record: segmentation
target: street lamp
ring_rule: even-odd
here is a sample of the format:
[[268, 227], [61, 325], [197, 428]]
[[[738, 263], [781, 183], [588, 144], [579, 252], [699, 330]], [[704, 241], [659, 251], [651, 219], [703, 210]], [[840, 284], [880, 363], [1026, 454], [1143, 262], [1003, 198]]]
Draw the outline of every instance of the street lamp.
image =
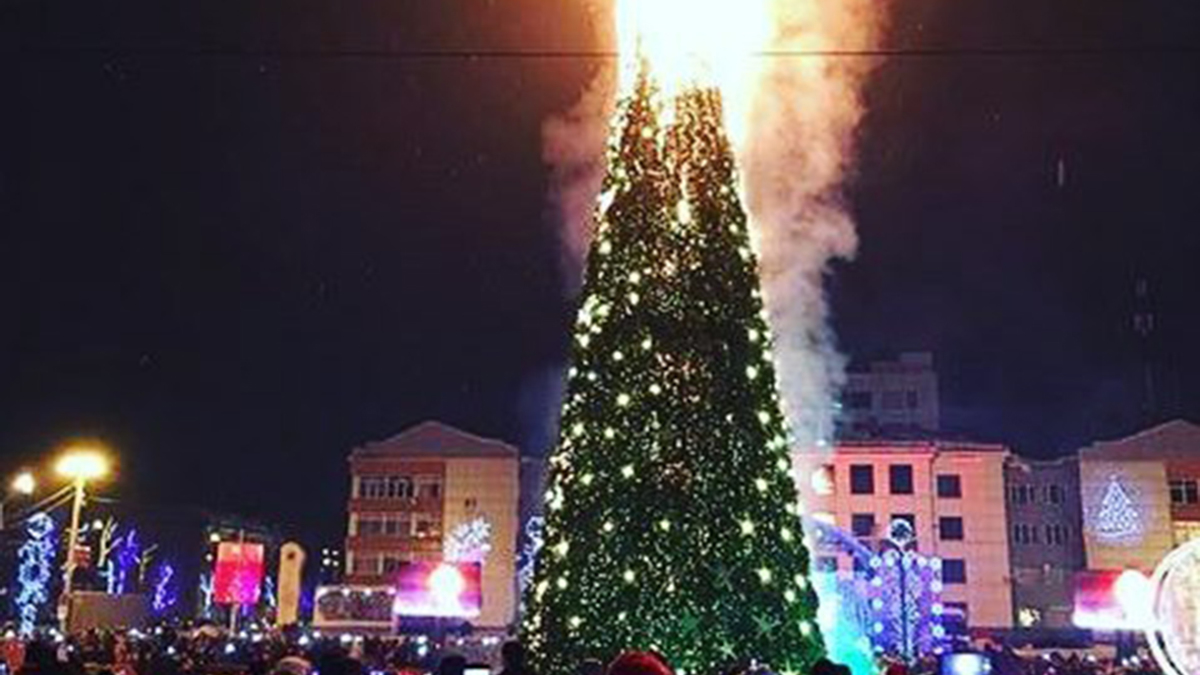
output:
[[[33, 494], [36, 488], [36, 480], [31, 472], [27, 471], [22, 471], [13, 477], [9, 485], [9, 494], [22, 496], [26, 497]], [[5, 524], [5, 510], [9, 501], [8, 495], [4, 495], [0, 500], [0, 531], [3, 531]]]
[[27, 496], [32, 495], [36, 488], [36, 480], [33, 474], [28, 471], [23, 471], [14, 477], [10, 485], [12, 492]]
[[73, 489], [72, 513], [68, 535], [68, 543], [66, 561], [64, 565], [64, 581], [59, 603], [59, 615], [63, 631], [66, 632], [70, 598], [72, 590], [73, 575], [76, 567], [76, 555], [80, 526], [80, 520], [87, 482], [101, 478], [107, 474], [109, 469], [108, 461], [101, 450], [93, 446], [76, 446], [68, 449], [55, 465], [55, 469], [58, 474], [71, 480]]

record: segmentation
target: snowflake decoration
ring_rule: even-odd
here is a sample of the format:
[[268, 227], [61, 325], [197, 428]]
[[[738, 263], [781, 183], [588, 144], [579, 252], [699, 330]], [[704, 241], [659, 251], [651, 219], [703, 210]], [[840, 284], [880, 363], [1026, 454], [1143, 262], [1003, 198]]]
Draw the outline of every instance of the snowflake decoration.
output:
[[479, 517], [460, 524], [453, 528], [447, 535], [444, 542], [443, 551], [444, 560], [449, 562], [472, 563], [483, 563], [491, 550], [491, 525], [484, 517]]

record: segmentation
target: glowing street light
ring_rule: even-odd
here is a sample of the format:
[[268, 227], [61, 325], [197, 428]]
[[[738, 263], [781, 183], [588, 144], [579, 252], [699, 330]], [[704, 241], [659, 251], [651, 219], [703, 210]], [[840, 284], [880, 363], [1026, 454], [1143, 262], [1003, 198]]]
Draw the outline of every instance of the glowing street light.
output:
[[[27, 471], [22, 471], [13, 477], [9, 485], [9, 493], [12, 495], [18, 495], [24, 497], [31, 495], [36, 489], [36, 480], [31, 472]], [[5, 528], [5, 510], [9, 501], [9, 494], [0, 495], [0, 532]]]
[[73, 491], [73, 501], [66, 560], [64, 567], [64, 580], [62, 593], [59, 602], [59, 616], [63, 632], [68, 630], [69, 606], [72, 589], [74, 572], [77, 565], [76, 559], [82, 506], [85, 499], [86, 482], [104, 477], [109, 471], [109, 463], [104, 452], [98, 448], [90, 445], [69, 447], [56, 463], [55, 470], [59, 475], [71, 479]]
[[71, 449], [59, 459], [55, 466], [56, 472], [61, 475], [77, 482], [84, 482], [97, 479], [106, 475], [109, 469], [107, 457], [98, 450], [92, 447], [80, 447]]
[[33, 474], [28, 471], [23, 471], [15, 476], [10, 485], [12, 492], [26, 496], [32, 495], [36, 489], [36, 480]]

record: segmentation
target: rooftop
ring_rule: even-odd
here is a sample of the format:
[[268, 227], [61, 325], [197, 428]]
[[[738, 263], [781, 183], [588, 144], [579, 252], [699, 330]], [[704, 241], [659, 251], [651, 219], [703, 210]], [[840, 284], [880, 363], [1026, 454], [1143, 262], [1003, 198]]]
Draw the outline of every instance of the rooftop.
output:
[[1200, 461], [1200, 426], [1185, 419], [1176, 419], [1146, 429], [1122, 438], [1097, 442], [1080, 450], [1080, 459], [1084, 461], [1131, 460], [1145, 460], [1149, 461], [1171, 459]]
[[520, 453], [517, 448], [501, 441], [481, 437], [437, 421], [426, 421], [407, 429], [388, 439], [369, 442], [353, 450], [350, 455], [350, 460], [377, 457], [486, 458], [518, 458]]

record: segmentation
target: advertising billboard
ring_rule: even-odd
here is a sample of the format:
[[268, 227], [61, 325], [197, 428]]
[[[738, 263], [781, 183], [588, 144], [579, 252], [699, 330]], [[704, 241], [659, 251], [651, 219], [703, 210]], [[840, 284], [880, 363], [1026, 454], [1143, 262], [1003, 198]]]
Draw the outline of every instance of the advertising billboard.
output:
[[472, 618], [480, 614], [482, 598], [481, 563], [414, 562], [402, 565], [396, 577], [395, 614], [404, 617], [427, 617]]
[[259, 602], [264, 566], [264, 548], [263, 544], [232, 542], [223, 542], [218, 547], [213, 584], [213, 599], [215, 603], [229, 605], [251, 605]]

